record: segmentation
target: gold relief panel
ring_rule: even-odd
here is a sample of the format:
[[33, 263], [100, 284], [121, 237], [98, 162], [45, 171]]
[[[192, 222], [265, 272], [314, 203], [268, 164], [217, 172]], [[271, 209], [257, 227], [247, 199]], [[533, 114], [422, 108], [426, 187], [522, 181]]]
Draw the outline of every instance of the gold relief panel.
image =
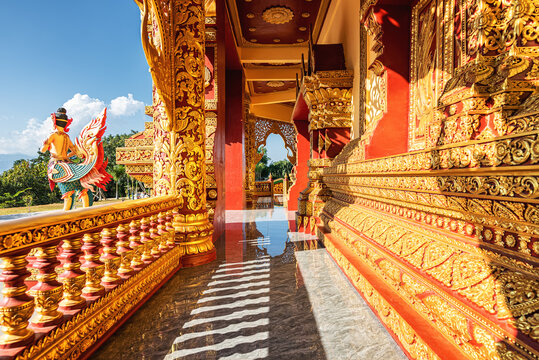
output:
[[[425, 317], [434, 316], [438, 319], [433, 324], [457, 340], [456, 345], [464, 347], [465, 353], [472, 351], [478, 354], [472, 358], [483, 358], [481, 348], [469, 342], [472, 338], [481, 343], [471, 330], [478, 328], [488, 329], [491, 335], [496, 334], [488, 342], [495, 346], [496, 339], [511, 337], [526, 354], [534, 354], [533, 348], [528, 343], [512, 338], [516, 326], [534, 342], [539, 338], [532, 332], [537, 325], [534, 319], [539, 309], [539, 284], [536, 270], [522, 265], [518, 271], [512, 270], [513, 266], [509, 261], [504, 267], [496, 258], [484, 256], [480, 250], [442, 236], [433, 236], [431, 232], [422, 231], [417, 227], [407, 227], [400, 223], [365, 208], [357, 209], [343, 207], [337, 203], [331, 202], [326, 205], [327, 210], [322, 216], [323, 221], [330, 227], [332, 235], [344, 241], [350, 249], [363, 258], [389, 284], [393, 284], [396, 292], [407, 298], [420, 314]], [[396, 267], [381, 259], [395, 258], [401, 259]], [[492, 315], [486, 316], [468, 303], [472, 302]], [[429, 277], [439, 281], [442, 285], [434, 285]], [[374, 247], [368, 242], [376, 242], [381, 248]], [[470, 326], [463, 316], [476, 325]], [[437, 297], [425, 296], [436, 293]], [[447, 288], [459, 294], [448, 292]], [[514, 322], [513, 318], [518, 318], [518, 322]], [[493, 319], [498, 325], [493, 326]], [[439, 311], [445, 308], [442, 315]], [[401, 264], [403, 260], [409, 264]], [[498, 324], [505, 323], [505, 327]], [[507, 330], [507, 326], [513, 330]]]
[[350, 156], [357, 153], [359, 155], [363, 152], [357, 149], [359, 140], [355, 140], [345, 147], [342, 153], [336, 157], [332, 163], [334, 166], [324, 169], [324, 175], [338, 174], [383, 173], [406, 172], [429, 170], [467, 169], [476, 172], [483, 168], [538, 164], [539, 158], [539, 136], [535, 131], [526, 135], [513, 135], [492, 139], [472, 141], [446, 146], [442, 146], [427, 150], [417, 151], [399, 155], [363, 161], [361, 156]]
[[[502, 343], [500, 339], [512, 337], [504, 330], [498, 329], [480, 313], [448, 297], [436, 287], [431, 285], [427, 279], [419, 277], [408, 269], [396, 263], [379, 250], [340, 225], [333, 222], [324, 213], [322, 217], [326, 223], [330, 223], [332, 236], [347, 244], [378, 277], [391, 286], [397, 295], [401, 297], [417, 312], [416, 316], [421, 317], [430, 322], [445, 338], [450, 340], [456, 348], [460, 348], [462, 358], [477, 359], [505, 359], [508, 354], [517, 359], [534, 358], [538, 355], [528, 345], [518, 341], [515, 347], [512, 339]], [[326, 248], [345, 272], [367, 301], [376, 293], [376, 288], [365, 284], [366, 280], [362, 275], [337, 249], [334, 245], [335, 240], [330, 240], [322, 234]], [[533, 326], [533, 306], [527, 305], [527, 314], [532, 316], [521, 316], [520, 318], [528, 327]], [[437, 259], [437, 255], [433, 253], [431, 258], [438, 260], [433, 265], [437, 266], [446, 264], [447, 256], [442, 256], [442, 260]], [[526, 292], [531, 283], [525, 286], [517, 285], [518, 289], [515, 293], [521, 294]], [[502, 283], [501, 287], [508, 286], [515, 290], [515, 283]], [[398, 332], [404, 330], [399, 328], [390, 328], [397, 331], [400, 340], [404, 334]], [[425, 359], [427, 354], [421, 354], [417, 359]], [[377, 313], [383, 322], [384, 314]], [[413, 326], [406, 333], [413, 333]], [[497, 305], [506, 308], [504, 304]]]
[[366, 109], [364, 129], [364, 136], [369, 140], [380, 119], [382, 118], [387, 111], [387, 72], [385, 71], [384, 66], [380, 61], [376, 60], [369, 69], [365, 84], [365, 95]]
[[439, 360], [439, 358], [422, 338], [418, 336], [414, 330], [401, 316], [398, 311], [394, 308], [377, 292], [376, 288], [372, 286], [366, 278], [362, 276], [348, 260], [333, 244], [327, 237], [323, 236], [324, 244], [327, 250], [340, 267], [344, 270], [347, 276], [351, 279], [353, 284], [362, 295], [365, 300], [376, 313], [379, 318], [389, 330], [398, 339], [400, 344], [410, 355], [413, 359], [430, 360]]
[[148, 174], [151, 176], [153, 170], [153, 166], [151, 164], [148, 164], [144, 165], [127, 165], [126, 168], [126, 172], [130, 174]]
[[411, 70], [409, 122], [409, 150], [425, 149], [428, 125], [436, 119], [436, 113], [437, 101], [443, 90], [444, 83], [451, 74], [447, 74], [444, 69], [444, 61], [452, 61], [452, 43], [444, 45], [444, 23], [443, 18], [444, 6], [454, 3], [450, 0], [421, 0], [412, 8], [411, 41]]
[[127, 148], [129, 147], [117, 148], [116, 153], [117, 164], [138, 164], [151, 163], [153, 156], [153, 146], [137, 146], [139, 147]]

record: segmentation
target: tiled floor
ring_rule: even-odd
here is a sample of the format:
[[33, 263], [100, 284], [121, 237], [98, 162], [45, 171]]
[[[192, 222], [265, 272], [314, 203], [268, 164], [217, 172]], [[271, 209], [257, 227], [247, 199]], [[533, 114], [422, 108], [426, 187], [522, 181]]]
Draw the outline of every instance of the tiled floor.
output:
[[264, 210], [228, 211], [225, 236], [216, 243], [219, 258], [216, 262], [192, 269], [182, 269], [124, 325], [108, 341], [92, 358], [97, 359], [308, 359], [388, 359], [407, 359], [327, 253], [312, 236], [288, 231], [293, 225], [294, 215], [281, 208]]

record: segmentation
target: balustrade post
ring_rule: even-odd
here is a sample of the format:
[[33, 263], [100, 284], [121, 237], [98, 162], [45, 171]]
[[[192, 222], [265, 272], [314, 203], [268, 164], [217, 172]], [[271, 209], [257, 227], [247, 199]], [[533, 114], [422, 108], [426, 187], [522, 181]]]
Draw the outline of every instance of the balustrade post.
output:
[[169, 248], [172, 248], [176, 246], [175, 239], [175, 230], [172, 224], [173, 218], [173, 212], [174, 211], [170, 210], [166, 212], [166, 223], [165, 221], [166, 230], [168, 234], [167, 244]]
[[17, 347], [26, 345], [34, 340], [34, 332], [28, 328], [29, 320], [32, 315], [34, 308], [34, 299], [30, 296], [26, 294], [27, 287], [24, 282], [30, 273], [27, 268], [26, 253], [21, 255], [2, 257], [0, 268], [2, 271], [0, 275], [0, 281], [3, 285], [2, 293], [3, 297], [0, 300], [0, 323], [3, 334], [0, 338], [0, 348], [4, 349]]
[[84, 297], [91, 298], [99, 296], [103, 294], [105, 289], [101, 284], [101, 279], [105, 271], [104, 264], [99, 260], [100, 236], [97, 232], [96, 234], [85, 234], [83, 237], [83, 243], [82, 249], [85, 255], [84, 258], [85, 261], [80, 268], [86, 273], [86, 282], [82, 291]]
[[167, 252], [169, 248], [168, 241], [168, 237], [169, 235], [166, 229], [166, 214], [161, 212], [158, 215], [157, 223], [158, 221], [157, 229], [157, 233], [159, 237], [159, 249], [161, 253], [163, 253]]
[[134, 271], [138, 271], [142, 269], [144, 265], [144, 263], [141, 259], [142, 254], [143, 250], [143, 245], [140, 240], [140, 221], [131, 221], [130, 226], [129, 224], [130, 229], [129, 231], [130, 235], [129, 240], [130, 241], [129, 245], [132, 250], [132, 255], [131, 266]]
[[149, 264], [153, 261], [153, 257], [151, 252], [153, 243], [152, 239], [150, 237], [150, 222], [149, 218], [143, 218], [141, 221], [141, 227], [140, 240], [143, 245], [143, 250], [141, 259], [145, 265]]
[[131, 263], [133, 250], [129, 246], [129, 234], [127, 231], [127, 226], [121, 224], [116, 228], [118, 241], [117, 244], [117, 253], [121, 256], [120, 266], [118, 270], [119, 276], [124, 280], [130, 277], [134, 272], [133, 268], [131, 267]]
[[58, 254], [57, 244], [52, 246], [37, 248], [34, 261], [33, 266], [38, 272], [36, 278], [38, 282], [33, 287], [29, 289], [29, 294], [34, 297], [36, 310], [36, 316], [32, 321], [32, 325], [38, 327], [44, 327], [56, 325], [62, 321], [63, 314], [57, 310], [61, 299], [62, 299], [63, 287], [61, 283], [56, 280], [58, 276], [55, 270], [56, 266], [60, 263], [57, 258]]
[[101, 243], [103, 247], [103, 253], [100, 259], [104, 264], [104, 274], [103, 278], [101, 282], [105, 287], [113, 287], [120, 283], [121, 279], [118, 273], [118, 267], [119, 269], [121, 259], [117, 252], [116, 244], [116, 239], [113, 235], [114, 231], [113, 229], [106, 228], [101, 231]]
[[81, 265], [80, 260], [82, 242], [79, 238], [72, 238], [63, 240], [62, 249], [63, 266], [64, 272], [58, 276], [63, 285], [63, 298], [59, 305], [60, 310], [65, 311], [80, 309], [85, 305], [86, 301], [81, 295], [85, 282], [86, 274], [80, 269]]
[[152, 255], [154, 259], [159, 258], [161, 255], [161, 237], [158, 233], [158, 220], [156, 215], [152, 215], [150, 218], [150, 231], [149, 229], [150, 236], [151, 240], [152, 238], [151, 255]]

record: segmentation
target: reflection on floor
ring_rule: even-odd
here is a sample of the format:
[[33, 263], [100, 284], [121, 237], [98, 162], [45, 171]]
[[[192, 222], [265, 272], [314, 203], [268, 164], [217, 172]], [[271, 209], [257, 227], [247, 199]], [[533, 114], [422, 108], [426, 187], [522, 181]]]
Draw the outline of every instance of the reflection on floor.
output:
[[288, 230], [293, 227], [293, 215], [282, 208], [268, 210], [228, 211], [225, 235], [216, 245], [219, 250], [217, 262], [192, 269], [182, 269], [128, 321], [122, 326], [92, 358], [97, 359], [304, 359], [402, 359], [406, 358], [327, 253], [313, 236], [292, 232]]

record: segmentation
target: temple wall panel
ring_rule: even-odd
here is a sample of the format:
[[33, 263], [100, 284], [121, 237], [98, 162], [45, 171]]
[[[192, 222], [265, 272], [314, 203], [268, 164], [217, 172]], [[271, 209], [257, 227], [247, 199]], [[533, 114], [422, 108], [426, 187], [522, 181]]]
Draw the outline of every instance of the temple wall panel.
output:
[[[322, 41], [344, 43], [348, 69], [354, 69], [353, 139], [321, 172], [321, 181], [330, 194], [324, 199], [317, 230], [327, 249], [408, 356], [415, 359], [539, 359], [539, 208], [539, 113], [537, 92], [538, 20], [535, 1], [489, 1], [417, 0], [409, 6], [386, 6], [387, 2], [365, 1], [359, 10], [345, 1], [341, 8], [332, 5], [321, 37]], [[341, 30], [353, 26], [346, 20], [355, 16], [362, 21], [356, 30], [355, 44], [347, 47], [348, 40]], [[311, 138], [311, 146], [325, 137]], [[349, 15], [343, 8], [357, 12]]]
[[[365, 102], [364, 132], [362, 136], [365, 142], [365, 158], [373, 158], [407, 152], [407, 145], [406, 138], [407, 134], [409, 73], [409, 40], [410, 12], [407, 6], [384, 5], [376, 7], [372, 10], [366, 23], [368, 30], [374, 27], [375, 31], [368, 31], [370, 50], [366, 65], [367, 78], [374, 83], [379, 82], [378, 89], [375, 85], [367, 89], [365, 95], [370, 97]], [[373, 109], [379, 109], [380, 115], [368, 117]], [[376, 101], [380, 97], [386, 104], [380, 104]]]

